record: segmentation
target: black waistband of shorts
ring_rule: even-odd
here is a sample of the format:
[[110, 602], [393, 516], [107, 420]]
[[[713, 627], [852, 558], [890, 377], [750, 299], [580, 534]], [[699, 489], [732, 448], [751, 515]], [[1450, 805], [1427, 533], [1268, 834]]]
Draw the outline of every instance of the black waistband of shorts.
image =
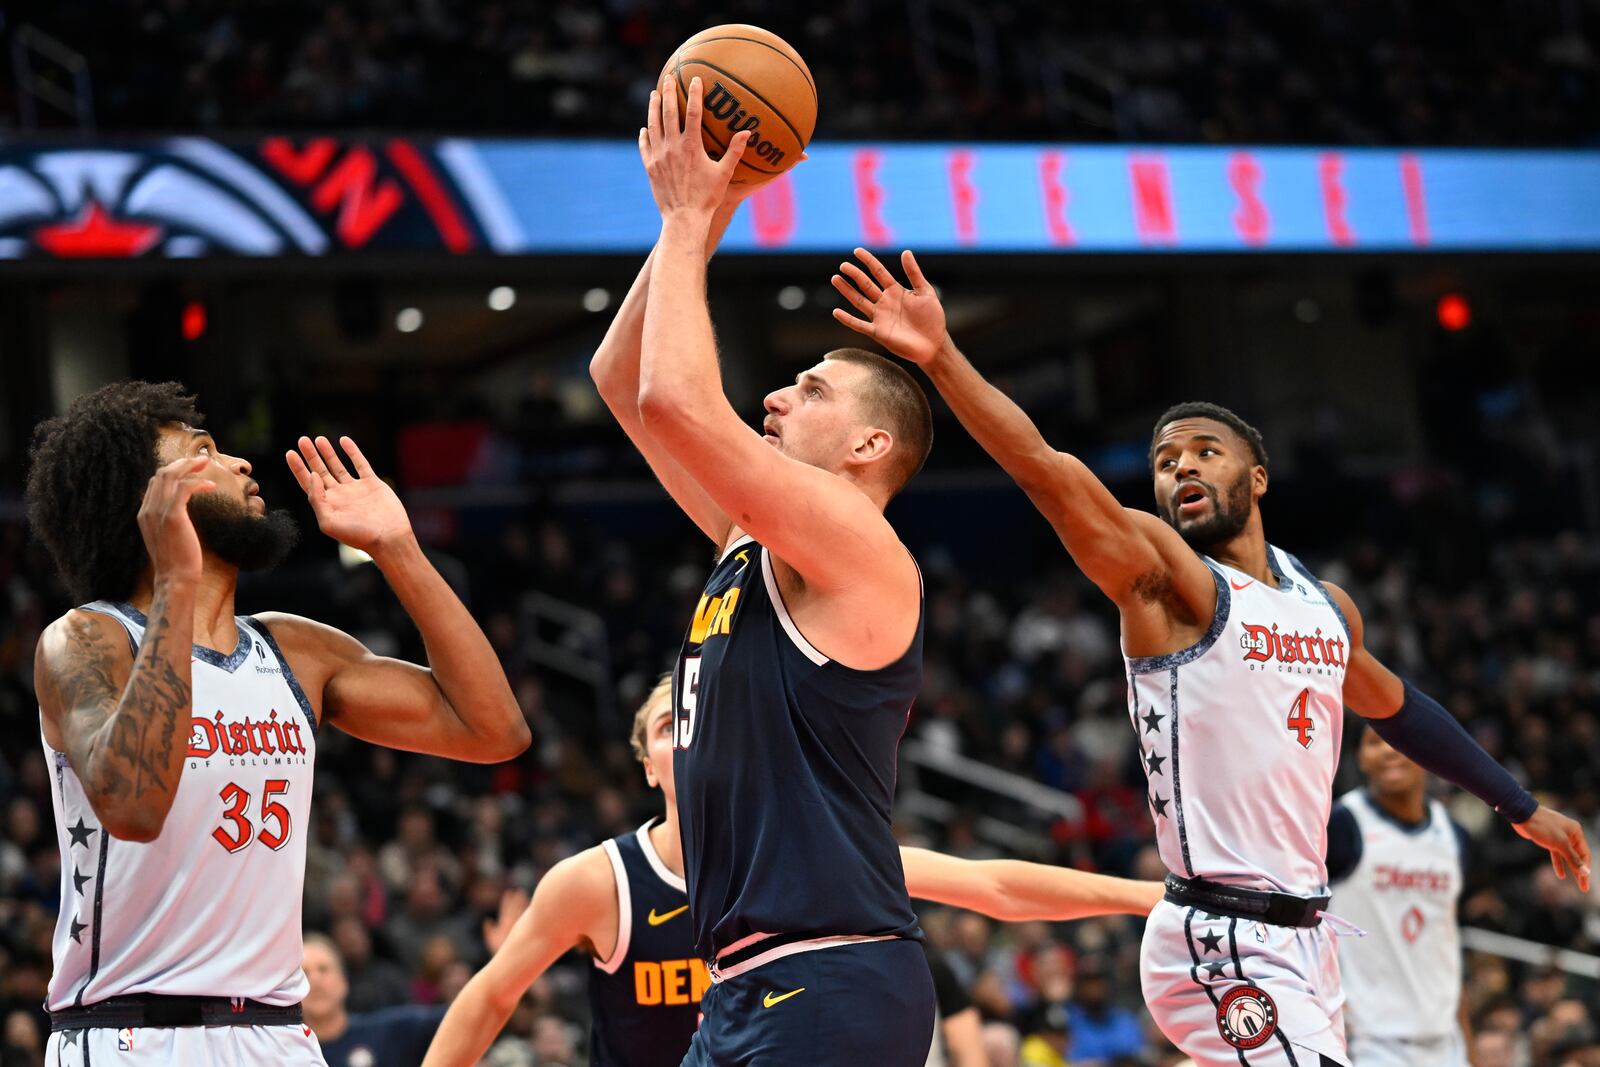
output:
[[134, 994], [110, 998], [91, 1004], [50, 1012], [52, 1031], [98, 1028], [168, 1028], [206, 1026], [243, 1026], [300, 1024], [303, 1020], [302, 1005], [273, 1006], [245, 998], [206, 996], [174, 996], [155, 994]]
[[1261, 922], [1276, 926], [1310, 928], [1320, 924], [1322, 911], [1327, 908], [1330, 898], [1323, 896], [1309, 898], [1218, 883], [1198, 878], [1186, 879], [1170, 874], [1165, 879], [1165, 899], [1175, 905], [1198, 908], [1213, 914]]

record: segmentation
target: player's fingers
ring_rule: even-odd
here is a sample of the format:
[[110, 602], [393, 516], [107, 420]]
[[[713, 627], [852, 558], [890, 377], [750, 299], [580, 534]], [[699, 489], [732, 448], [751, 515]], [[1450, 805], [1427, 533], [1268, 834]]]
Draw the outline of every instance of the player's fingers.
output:
[[319, 453], [323, 458], [331, 475], [340, 482], [352, 480], [349, 474], [331, 441], [322, 435], [316, 438], [316, 446]]
[[647, 128], [641, 127], [639, 133], [638, 142], [641, 160], [644, 165], [648, 168], [650, 160], [649, 149], [650, 149], [649, 132]]
[[831, 281], [835, 289], [859, 312], [870, 321], [874, 316], [874, 305], [863, 296], [847, 281], [838, 274], [832, 276]]
[[301, 456], [310, 471], [321, 479], [329, 477], [326, 465], [315, 445], [309, 437], [303, 436], [297, 440], [297, 446]]
[[1566, 867], [1560, 850], [1552, 850], [1550, 854], [1553, 868], [1558, 878], [1566, 878]]
[[661, 115], [661, 107], [662, 93], [660, 89], [651, 91], [647, 107], [647, 123], [645, 132], [647, 139], [647, 144], [653, 145], [659, 143], [663, 130]]
[[750, 131], [741, 131], [731, 139], [727, 148], [718, 163], [721, 170], [730, 176], [739, 163], [741, 158], [753, 135]]
[[661, 116], [662, 130], [665, 135], [672, 135], [681, 133], [677, 84], [671, 74], [664, 78], [660, 89], [661, 101]]
[[317, 481], [298, 452], [291, 450], [286, 450], [285, 455], [286, 462], [300, 487], [308, 494], [311, 490], [311, 485]]
[[364, 478], [374, 476], [374, 472], [369, 462], [351, 437], [346, 435], [340, 438], [340, 446], [349, 458], [358, 476]]
[[176, 485], [173, 498], [176, 503], [185, 503], [191, 497], [197, 493], [209, 492], [216, 489], [216, 483], [210, 479], [187, 478]]
[[863, 248], [856, 248], [855, 254], [867, 267], [875, 278], [884, 289], [890, 288], [897, 284], [892, 274], [875, 255]]
[[1581, 827], [1574, 826], [1569, 835], [1569, 843], [1572, 847], [1575, 855], [1583, 866], [1588, 866], [1591, 860], [1590, 848]]
[[930, 287], [928, 281], [921, 271], [913, 252], [908, 249], [903, 251], [901, 258], [901, 262], [913, 289], [922, 290]]
[[684, 110], [684, 125], [685, 131], [696, 131], [700, 130], [703, 96], [703, 84], [697, 75], [691, 79], [687, 94], [687, 98]]
[[852, 263], [846, 262], [841, 264], [841, 273], [849, 277], [860, 290], [863, 295], [874, 302], [882, 298], [883, 290], [857, 266]]
[[835, 320], [853, 330], [864, 335], [871, 336], [873, 332], [871, 323], [858, 319], [839, 308], [834, 308], [831, 312]]

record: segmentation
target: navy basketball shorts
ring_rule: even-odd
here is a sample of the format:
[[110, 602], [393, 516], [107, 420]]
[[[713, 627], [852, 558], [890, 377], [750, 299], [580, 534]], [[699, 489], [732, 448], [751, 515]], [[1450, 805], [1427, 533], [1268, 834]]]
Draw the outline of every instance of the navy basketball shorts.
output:
[[922, 945], [914, 941], [897, 939], [841, 945], [789, 955], [715, 983], [702, 1000], [703, 1018], [682, 1067], [924, 1067], [933, 1037], [935, 1002], [932, 980]]

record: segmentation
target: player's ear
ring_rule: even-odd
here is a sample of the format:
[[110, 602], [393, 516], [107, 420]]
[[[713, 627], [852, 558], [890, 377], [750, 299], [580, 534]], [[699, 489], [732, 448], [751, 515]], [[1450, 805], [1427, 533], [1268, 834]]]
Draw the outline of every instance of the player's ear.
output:
[[647, 756], [642, 759], [642, 763], [647, 784], [652, 789], [656, 789], [660, 787], [660, 783], [654, 767], [653, 761]]
[[1267, 469], [1259, 464], [1252, 466], [1252, 481], [1255, 497], [1259, 499], [1265, 496], [1268, 488], [1269, 480]]
[[865, 463], [881, 462], [891, 453], [894, 444], [892, 436], [888, 431], [880, 428], [868, 428], [855, 447], [853, 455], [858, 462]]

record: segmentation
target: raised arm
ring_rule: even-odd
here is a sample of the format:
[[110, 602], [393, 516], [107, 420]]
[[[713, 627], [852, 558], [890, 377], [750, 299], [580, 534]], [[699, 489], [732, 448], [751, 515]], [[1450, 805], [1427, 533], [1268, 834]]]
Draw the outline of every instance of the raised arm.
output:
[[[683, 468], [645, 429], [639, 411], [640, 362], [647, 296], [657, 252], [652, 250], [629, 290], [590, 364], [590, 373], [604, 402], [670, 496], [700, 529], [720, 547], [727, 539], [731, 524], [727, 514]], [[754, 190], [754, 186], [730, 184], [723, 201], [713, 216], [705, 247], [705, 258], [709, 261], [741, 202]]]
[[616, 886], [609, 862], [600, 848], [589, 849], [554, 866], [537, 885], [531, 902], [487, 964], [462, 988], [442, 1021], [423, 1062], [423, 1067], [474, 1067], [503, 1028], [525, 992], [550, 965], [575, 946], [595, 947], [598, 940], [614, 946], [617, 926]]
[[1424, 768], [1478, 797], [1512, 823], [1517, 833], [1548, 850], [1555, 873], [1564, 879], [1570, 869], [1583, 892], [1589, 891], [1590, 851], [1581, 826], [1575, 820], [1540, 804], [1468, 734], [1457, 719], [1432, 698], [1389, 670], [1364, 645], [1364, 621], [1352, 598], [1340, 587], [1325, 582], [1323, 586], [1339, 607], [1350, 629], [1350, 648], [1344, 684], [1345, 705], [1368, 720], [1372, 728], [1394, 748]]
[[[663, 221], [649, 284], [642, 345], [639, 398], [641, 420], [645, 429], [731, 519], [801, 575], [808, 585], [828, 589], [864, 581], [890, 570], [896, 580], [916, 581], [907, 561], [903, 574], [892, 551], [899, 541], [870, 497], [839, 477], [786, 456], [769, 445], [739, 418], [724, 394], [706, 296], [705, 244], [711, 223], [749, 133], [736, 134], [720, 162], [707, 158], [700, 138], [701, 86], [695, 78], [689, 88], [686, 121], [680, 130], [676, 90], [652, 92], [649, 127], [640, 134], [640, 148]], [[887, 558], [897, 563], [887, 569], [881, 563]]]
[[289, 465], [309, 499], [324, 533], [371, 556], [423, 637], [428, 668], [372, 654], [357, 641], [332, 628], [290, 615], [261, 616], [292, 661], [310, 666], [320, 697], [319, 717], [356, 736], [386, 746], [486, 764], [510, 759], [526, 749], [532, 738], [494, 649], [468, 610], [424, 555], [397, 495], [376, 474], [351, 438], [340, 441], [356, 472], [351, 474], [327, 438], [299, 438], [299, 451], [286, 453]]
[[34, 652], [34, 674], [46, 741], [66, 756], [106, 833], [131, 841], [152, 841], [160, 834], [178, 790], [194, 704], [188, 668], [194, 639], [194, 603], [202, 565], [200, 540], [189, 517], [189, 497], [216, 489], [216, 483], [198, 476], [208, 458], [191, 456], [166, 464], [151, 479], [139, 509], [139, 527], [153, 571], [154, 593], [137, 653], [129, 650], [127, 634], [115, 621], [94, 612], [71, 611], [45, 629]]
[[970, 861], [919, 848], [902, 847], [901, 854], [909, 896], [971, 910], [1003, 921], [1063, 921], [1093, 916], [1116, 914], [1147, 915], [1163, 896], [1163, 884], [1112, 877], [1043, 864], [1012, 860]]
[[866, 269], [846, 261], [831, 282], [860, 316], [835, 308], [834, 317], [844, 325], [875, 340], [900, 357], [922, 367], [964, 427], [1018, 484], [1050, 523], [1079, 568], [1128, 614], [1150, 610], [1167, 611], [1180, 604], [1177, 614], [1209, 619], [1215, 604], [1215, 585], [1204, 563], [1171, 528], [1153, 514], [1124, 508], [1082, 460], [1051, 448], [1027, 414], [1002, 391], [986, 381], [952, 342], [938, 295], [908, 250], [901, 257], [910, 287], [902, 285], [872, 253], [858, 248], [855, 254]]

